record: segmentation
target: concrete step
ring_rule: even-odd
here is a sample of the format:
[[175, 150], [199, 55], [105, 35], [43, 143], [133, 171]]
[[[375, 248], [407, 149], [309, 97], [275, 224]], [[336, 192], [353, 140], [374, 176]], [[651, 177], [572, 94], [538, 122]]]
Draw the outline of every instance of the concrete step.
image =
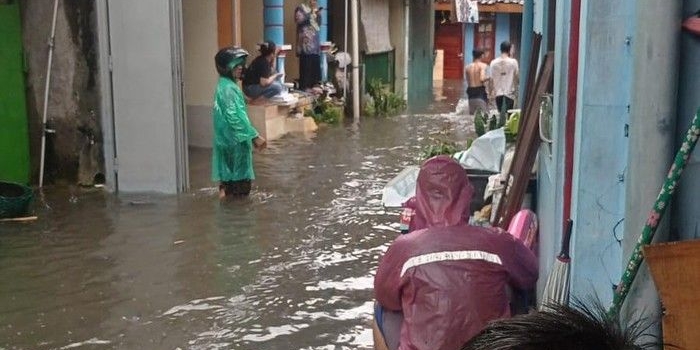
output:
[[290, 132], [312, 132], [317, 130], [317, 126], [313, 119], [308, 117], [296, 118], [290, 116], [291, 111], [295, 107], [303, 113], [303, 108], [310, 108], [311, 104], [310, 101], [300, 100], [301, 104], [295, 106], [279, 105], [274, 104], [254, 105], [249, 106], [248, 111], [248, 115], [251, 122], [256, 129], [265, 139], [270, 140], [277, 139]]

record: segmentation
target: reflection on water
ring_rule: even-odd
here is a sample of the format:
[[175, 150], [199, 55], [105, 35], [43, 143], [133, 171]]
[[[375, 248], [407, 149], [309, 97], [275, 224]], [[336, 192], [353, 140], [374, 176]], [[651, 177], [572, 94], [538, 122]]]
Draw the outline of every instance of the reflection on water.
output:
[[27, 224], [0, 224], [0, 349], [346, 349], [371, 348], [372, 279], [379, 257], [398, 232], [397, 212], [381, 207], [381, 189], [402, 167], [414, 164], [427, 135], [448, 126], [459, 136], [469, 133], [465, 117], [453, 113], [456, 99], [447, 100], [415, 115], [364, 121], [358, 126], [350, 125], [323, 129], [314, 137], [291, 136], [272, 142], [270, 149], [255, 156], [257, 178], [251, 198], [219, 203], [214, 185], [208, 181], [209, 152], [192, 149], [193, 191], [181, 196], [137, 195], [112, 196], [96, 190], [56, 189], [47, 191], [44, 205], [37, 205], [38, 221]]

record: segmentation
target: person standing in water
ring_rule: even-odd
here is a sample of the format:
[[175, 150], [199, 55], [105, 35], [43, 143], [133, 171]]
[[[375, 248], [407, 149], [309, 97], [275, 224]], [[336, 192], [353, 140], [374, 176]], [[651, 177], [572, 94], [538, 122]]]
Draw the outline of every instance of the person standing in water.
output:
[[493, 94], [495, 98], [496, 105], [499, 111], [505, 109], [506, 111], [514, 108], [515, 99], [519, 78], [519, 69], [517, 60], [511, 57], [512, 46], [510, 42], [505, 41], [500, 45], [501, 56], [493, 60], [490, 65], [491, 69]]
[[474, 114], [479, 109], [486, 113], [488, 109], [488, 98], [485, 84], [488, 82], [489, 78], [487, 73], [488, 65], [483, 61], [485, 53], [479, 49], [475, 49], [473, 52], [473, 62], [465, 67], [465, 74], [467, 78], [468, 87], [466, 92], [468, 98], [470, 114]]
[[219, 51], [215, 56], [215, 66], [219, 76], [214, 98], [213, 115], [213, 127], [212, 180], [219, 183], [219, 199], [228, 196], [245, 196], [250, 193], [252, 181], [255, 177], [254, 175], [252, 154], [253, 148], [262, 149], [266, 148], [266, 142], [252, 125], [248, 117], [245, 97], [238, 84], [242, 74], [248, 54], [246, 50], [236, 47], [227, 47]]

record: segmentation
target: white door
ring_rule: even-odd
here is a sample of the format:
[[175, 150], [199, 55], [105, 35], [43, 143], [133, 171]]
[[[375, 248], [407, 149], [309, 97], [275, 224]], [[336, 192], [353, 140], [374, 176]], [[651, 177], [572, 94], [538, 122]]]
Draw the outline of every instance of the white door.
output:
[[187, 190], [188, 182], [186, 138], [184, 130], [184, 114], [182, 106], [181, 35], [181, 9], [179, 0], [107, 0], [108, 20], [111, 57], [113, 121], [116, 184], [119, 192], [152, 192], [175, 193]]

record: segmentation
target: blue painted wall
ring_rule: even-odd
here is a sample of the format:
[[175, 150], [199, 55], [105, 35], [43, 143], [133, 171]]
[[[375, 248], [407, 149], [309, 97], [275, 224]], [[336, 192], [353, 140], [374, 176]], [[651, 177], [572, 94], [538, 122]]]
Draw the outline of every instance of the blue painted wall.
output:
[[574, 225], [571, 284], [571, 293], [584, 299], [595, 293], [605, 305], [612, 301], [612, 286], [621, 277], [622, 266], [621, 245], [618, 240], [622, 238], [625, 210], [625, 185], [620, 176], [624, 176], [626, 170], [629, 141], [625, 134], [625, 126], [629, 121], [628, 107], [631, 97], [632, 53], [626, 43], [634, 24], [635, 0], [589, 0], [582, 3], [581, 34], [576, 133], [572, 207]]

